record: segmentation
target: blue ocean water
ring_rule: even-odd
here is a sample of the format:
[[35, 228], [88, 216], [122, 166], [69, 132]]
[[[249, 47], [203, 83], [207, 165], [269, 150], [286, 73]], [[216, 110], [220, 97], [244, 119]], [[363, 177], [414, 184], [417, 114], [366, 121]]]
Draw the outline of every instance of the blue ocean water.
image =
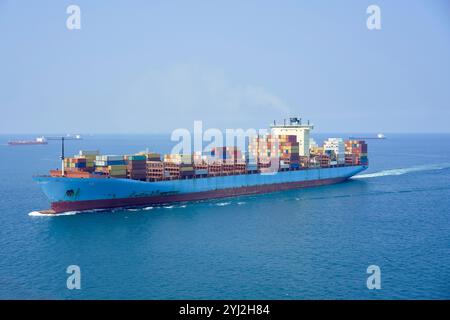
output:
[[[31, 178], [59, 166], [60, 144], [53, 142], [46, 146], [6, 146], [7, 140], [27, 136], [0, 136], [0, 298], [49, 299], [370, 299], [450, 299], [450, 135], [391, 134], [386, 140], [369, 140], [370, 168], [359, 177], [343, 184], [262, 195], [145, 208], [73, 214], [53, 217], [28, 215], [33, 211], [49, 208], [49, 202]], [[168, 153], [172, 146], [168, 135], [98, 135], [67, 143], [67, 154], [74, 154], [80, 149], [99, 149], [104, 153], [133, 153], [147, 148]], [[78, 265], [81, 269], [81, 290], [69, 290], [66, 285], [68, 265]], [[381, 290], [369, 290], [366, 285], [368, 265], [378, 265], [381, 270]], [[315, 135], [316, 140], [338, 135]]]

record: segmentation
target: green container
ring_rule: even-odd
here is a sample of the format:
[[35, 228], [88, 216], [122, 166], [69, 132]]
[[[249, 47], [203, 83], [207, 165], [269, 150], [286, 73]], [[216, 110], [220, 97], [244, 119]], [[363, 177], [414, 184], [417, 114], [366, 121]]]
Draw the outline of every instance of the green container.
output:
[[128, 158], [126, 159], [134, 161], [135, 160], [144, 160], [144, 161], [146, 160], [146, 156], [144, 155], [130, 155], [126, 157]]

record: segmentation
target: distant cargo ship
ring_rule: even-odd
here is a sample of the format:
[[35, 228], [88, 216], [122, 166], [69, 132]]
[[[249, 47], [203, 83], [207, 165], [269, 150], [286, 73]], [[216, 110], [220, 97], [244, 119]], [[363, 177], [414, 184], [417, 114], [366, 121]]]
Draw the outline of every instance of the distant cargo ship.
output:
[[366, 140], [375, 139], [379, 139], [383, 140], [387, 138], [386, 137], [383, 133], [379, 133], [375, 136], [377, 137], [349, 137], [350, 140]]
[[12, 146], [23, 145], [47, 145], [48, 143], [45, 137], [38, 137], [34, 140], [17, 140], [9, 141], [8, 144]]
[[62, 155], [62, 170], [50, 170], [50, 175], [34, 177], [51, 202], [51, 208], [44, 213], [54, 213], [124, 207], [137, 207], [175, 202], [201, 200], [282, 191], [291, 189], [326, 185], [345, 181], [368, 167], [367, 144], [363, 141], [357, 140], [344, 141], [339, 138], [329, 138], [320, 148], [317, 144], [311, 145], [309, 135], [313, 126], [309, 124], [302, 124], [298, 118], [291, 118], [289, 124], [277, 125], [273, 124], [269, 135], [252, 137], [249, 142], [248, 151], [244, 155], [237, 147], [226, 147], [214, 148], [207, 154], [198, 153], [190, 154], [168, 154], [163, 157], [156, 153], [143, 152], [138, 154], [125, 156], [111, 155], [100, 155], [98, 151], [82, 151], [74, 157], [66, 158]]

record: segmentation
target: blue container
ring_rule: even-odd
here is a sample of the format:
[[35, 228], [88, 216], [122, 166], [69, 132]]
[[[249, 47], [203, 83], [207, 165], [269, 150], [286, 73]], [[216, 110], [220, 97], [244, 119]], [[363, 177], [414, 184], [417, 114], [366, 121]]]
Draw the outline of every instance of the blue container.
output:
[[107, 161], [107, 166], [114, 165], [124, 165], [126, 164], [124, 160], [116, 160], [114, 161]]

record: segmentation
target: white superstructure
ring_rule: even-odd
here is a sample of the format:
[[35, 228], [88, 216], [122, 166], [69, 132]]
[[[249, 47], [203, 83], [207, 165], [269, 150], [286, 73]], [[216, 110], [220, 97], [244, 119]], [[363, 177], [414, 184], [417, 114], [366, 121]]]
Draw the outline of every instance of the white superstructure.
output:
[[329, 138], [323, 143], [324, 152], [327, 153], [327, 151], [334, 153], [334, 154], [336, 158], [332, 159], [338, 163], [338, 164], [342, 164], [345, 163], [345, 147], [344, 140], [341, 138]]
[[314, 127], [309, 122], [309, 120], [307, 124], [302, 124], [301, 119], [297, 118], [289, 118], [289, 124], [286, 124], [286, 121], [284, 121], [283, 125], [278, 125], [274, 122], [271, 126], [271, 135], [295, 135], [299, 144], [299, 156], [309, 156], [310, 142], [310, 132]]

